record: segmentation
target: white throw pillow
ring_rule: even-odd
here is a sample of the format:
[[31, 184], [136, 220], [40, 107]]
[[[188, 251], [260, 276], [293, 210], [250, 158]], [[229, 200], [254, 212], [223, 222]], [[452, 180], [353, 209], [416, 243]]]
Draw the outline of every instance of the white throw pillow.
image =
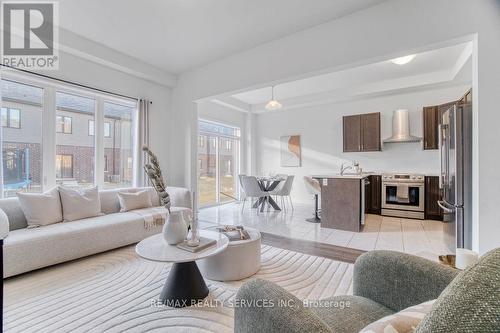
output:
[[132, 193], [128, 192], [119, 192], [118, 195], [119, 200], [121, 209], [120, 208], [120, 212], [124, 212], [136, 209], [152, 207], [152, 204], [150, 194], [148, 189]]
[[361, 330], [360, 333], [413, 333], [421, 321], [431, 310], [435, 300], [431, 300], [405, 309], [393, 314], [382, 318], [370, 324]]
[[62, 205], [64, 221], [67, 222], [81, 219], [103, 215], [101, 211], [101, 206], [98, 189], [99, 188], [95, 187], [88, 189], [72, 189], [60, 186], [59, 190]]
[[58, 189], [55, 188], [44, 193], [17, 193], [21, 208], [26, 218], [29, 227], [42, 226], [60, 222], [63, 220], [61, 201]]

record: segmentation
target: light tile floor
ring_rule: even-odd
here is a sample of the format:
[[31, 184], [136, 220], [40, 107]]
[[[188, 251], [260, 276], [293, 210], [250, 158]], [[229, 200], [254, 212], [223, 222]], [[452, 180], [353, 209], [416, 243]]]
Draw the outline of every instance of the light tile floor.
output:
[[447, 253], [446, 247], [443, 240], [443, 222], [428, 220], [417, 220], [366, 214], [366, 221], [362, 232], [358, 233], [333, 229], [323, 228], [318, 224], [308, 222], [304, 220], [312, 216], [312, 206], [301, 204], [295, 204], [294, 210], [289, 209], [281, 212], [272, 211], [260, 213], [253, 209], [248, 208], [248, 202], [242, 214], [240, 203], [231, 203], [220, 206], [200, 209], [198, 216], [201, 228], [216, 225], [242, 225], [259, 229], [260, 231], [292, 238], [313, 241], [364, 250], [384, 249], [400, 251], [421, 256], [433, 260], [438, 260], [438, 255]]

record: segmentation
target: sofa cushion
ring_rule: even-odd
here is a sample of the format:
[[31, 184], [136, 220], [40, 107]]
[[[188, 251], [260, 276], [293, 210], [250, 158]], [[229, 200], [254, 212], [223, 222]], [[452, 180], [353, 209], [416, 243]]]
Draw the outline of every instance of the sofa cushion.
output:
[[118, 196], [120, 204], [120, 212], [125, 212], [136, 209], [147, 208], [152, 207], [152, 204], [149, 191], [146, 189], [141, 191], [129, 193], [130, 192], [118, 192]]
[[19, 200], [17, 197], [13, 197], [0, 200], [0, 208], [4, 211], [8, 218], [9, 224], [9, 230], [11, 231], [19, 229], [27, 228], [28, 224], [24, 213], [21, 208]]
[[448, 333], [471, 332], [500, 332], [500, 247], [487, 253], [475, 264], [459, 274], [454, 279], [437, 299], [430, 313], [425, 317], [417, 328], [416, 333], [431, 332], [444, 332]]
[[129, 188], [113, 189], [103, 190], [99, 191], [101, 203], [101, 211], [105, 214], [109, 214], [116, 213], [120, 212], [120, 205], [118, 197], [118, 192], [136, 192], [141, 190], [148, 189], [150, 194], [151, 200], [153, 206], [159, 206], [159, 199], [157, 194], [155, 190], [151, 187], [143, 187], [141, 188]]
[[347, 333], [358, 332], [369, 324], [383, 317], [393, 314], [395, 312], [384, 306], [369, 299], [359, 296], [347, 296], [336, 296], [318, 301], [318, 304], [312, 303], [309, 308], [331, 328], [332, 332], [339, 333]]
[[63, 212], [63, 217], [65, 222], [73, 221], [96, 216], [102, 215], [101, 210], [101, 204], [99, 196], [98, 188], [94, 187], [89, 189], [72, 189], [61, 186], [59, 189]]
[[97, 253], [135, 243], [149, 236], [161, 232], [161, 226], [154, 226], [150, 228], [145, 228], [143, 218], [137, 214], [127, 212], [106, 215], [79, 220], [68, 223], [59, 223], [37, 228], [13, 230], [4, 241], [4, 278], [36, 269]]
[[385, 333], [389, 332], [396, 333], [413, 333], [415, 329], [421, 321], [430, 311], [435, 300], [431, 300], [405, 309], [391, 315], [382, 318], [366, 326], [360, 333]]
[[60, 196], [57, 188], [55, 188], [43, 193], [17, 193], [21, 208], [27, 220], [28, 226], [42, 226], [60, 222], [63, 220]]

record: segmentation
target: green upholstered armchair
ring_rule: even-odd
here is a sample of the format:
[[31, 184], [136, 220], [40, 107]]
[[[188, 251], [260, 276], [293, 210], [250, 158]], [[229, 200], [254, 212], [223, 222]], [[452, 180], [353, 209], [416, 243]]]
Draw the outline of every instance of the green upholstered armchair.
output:
[[[448, 333], [461, 332], [500, 332], [500, 247], [483, 256], [477, 264], [462, 272], [440, 264], [415, 256], [392, 251], [374, 251], [363, 254], [357, 260], [354, 267], [353, 286], [353, 295], [339, 296], [320, 301], [332, 304], [344, 304], [349, 301], [349, 307], [330, 306], [304, 307], [303, 302], [282, 288], [270, 282], [262, 280], [252, 280], [241, 287], [236, 297], [247, 306], [235, 308], [235, 333], [256, 332], [324, 332], [345, 333], [358, 332], [370, 323], [408, 307], [433, 299], [437, 299], [430, 313], [426, 315], [417, 328], [417, 332], [444, 332]], [[253, 306], [255, 300], [264, 300], [275, 307]], [[275, 306], [278, 304], [285, 304], [288, 306]]]

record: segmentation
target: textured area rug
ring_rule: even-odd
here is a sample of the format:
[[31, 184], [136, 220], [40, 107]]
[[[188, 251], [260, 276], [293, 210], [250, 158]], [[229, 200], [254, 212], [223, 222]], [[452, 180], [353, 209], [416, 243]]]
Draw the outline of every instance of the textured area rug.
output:
[[262, 266], [260, 271], [249, 279], [227, 283], [206, 280], [210, 293], [205, 306], [178, 309], [154, 305], [165, 280], [171, 265], [142, 259], [135, 254], [134, 246], [130, 246], [68, 263], [59, 265], [6, 280], [5, 287], [4, 332], [191, 332], [233, 332], [233, 308], [217, 305], [223, 302], [230, 303], [241, 284], [250, 279], [257, 278], [271, 280], [302, 299], [316, 299], [352, 293], [352, 265], [345, 263], [268, 246], [262, 246]]

